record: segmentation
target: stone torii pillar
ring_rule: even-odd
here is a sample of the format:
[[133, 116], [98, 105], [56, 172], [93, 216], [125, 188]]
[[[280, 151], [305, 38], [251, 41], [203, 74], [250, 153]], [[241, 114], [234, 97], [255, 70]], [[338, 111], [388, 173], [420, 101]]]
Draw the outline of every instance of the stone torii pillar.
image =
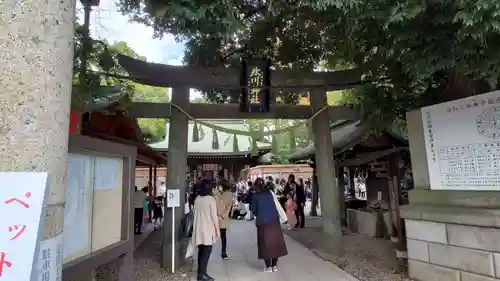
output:
[[[44, 218], [44, 227], [41, 240], [48, 240], [62, 234], [63, 229], [69, 126], [70, 105], [72, 85], [73, 43], [75, 12], [75, 1], [67, 0], [25, 1], [4, 0], [0, 2], [0, 74], [0, 171], [49, 172], [50, 182]], [[61, 270], [63, 265], [57, 267]], [[60, 271], [54, 273], [61, 275]]]
[[[188, 117], [181, 112], [176, 108], [172, 106], [171, 111], [169, 131], [169, 139], [167, 173], [167, 190], [174, 189], [180, 190], [180, 208], [176, 208], [175, 213], [175, 230], [176, 234], [175, 241], [175, 268], [179, 269], [180, 261], [184, 259], [183, 251], [179, 244], [183, 234], [181, 222], [184, 215], [185, 189], [186, 182], [188, 147], [188, 128], [189, 122]], [[166, 208], [164, 223], [164, 228], [162, 254], [162, 267], [171, 272], [172, 262], [172, 208]], [[172, 93], [171, 102], [185, 110], [189, 110], [190, 103], [189, 98], [189, 88], [173, 88]]]
[[[317, 173], [321, 203], [321, 212], [323, 220], [323, 229], [327, 250], [331, 253], [339, 255], [343, 253], [342, 236], [342, 232], [339, 214], [339, 200], [340, 200], [336, 178], [337, 171], [335, 165], [332, 147], [332, 142], [330, 130], [330, 122], [328, 112], [325, 110], [312, 120], [314, 136], [316, 173]], [[324, 89], [315, 89], [310, 94], [311, 107], [316, 111], [320, 110], [327, 105], [326, 98], [326, 93]]]

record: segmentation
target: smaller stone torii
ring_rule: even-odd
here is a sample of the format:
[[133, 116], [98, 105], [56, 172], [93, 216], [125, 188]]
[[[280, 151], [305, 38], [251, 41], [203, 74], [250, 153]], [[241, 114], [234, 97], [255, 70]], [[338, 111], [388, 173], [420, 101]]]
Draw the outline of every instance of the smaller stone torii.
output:
[[[339, 254], [343, 251], [341, 229], [338, 206], [341, 199], [337, 190], [335, 164], [331, 147], [330, 121], [345, 120], [357, 120], [359, 115], [347, 106], [328, 106], [326, 100], [326, 91], [352, 88], [362, 84], [359, 69], [333, 72], [310, 72], [294, 73], [286, 71], [273, 71], [271, 89], [299, 89], [310, 93], [310, 105], [284, 105], [272, 104], [269, 112], [257, 113], [241, 112], [238, 104], [191, 104], [189, 98], [190, 88], [240, 88], [240, 70], [228, 68], [221, 69], [173, 66], [145, 62], [121, 55], [120, 63], [128, 72], [134, 81], [149, 85], [172, 88], [171, 104], [165, 103], [132, 103], [127, 114], [136, 118], [169, 118], [170, 128], [176, 134], [169, 134], [169, 142], [168, 159], [173, 159], [177, 161], [168, 161], [167, 186], [173, 189], [183, 189], [185, 185], [185, 177], [187, 170], [188, 118], [187, 113], [193, 118], [202, 119], [307, 119], [316, 114], [312, 121], [314, 135], [319, 188], [322, 201], [323, 230], [329, 241], [328, 251]], [[182, 248], [172, 249], [171, 238], [172, 217], [169, 209], [166, 215], [162, 261], [162, 265], [166, 270], [171, 267], [172, 262], [170, 254], [173, 250], [182, 254]], [[180, 225], [183, 213], [178, 210], [175, 225]], [[178, 265], [183, 256], [179, 254], [174, 262]], [[184, 192], [179, 193], [185, 197]], [[180, 233], [180, 228], [176, 230]]]

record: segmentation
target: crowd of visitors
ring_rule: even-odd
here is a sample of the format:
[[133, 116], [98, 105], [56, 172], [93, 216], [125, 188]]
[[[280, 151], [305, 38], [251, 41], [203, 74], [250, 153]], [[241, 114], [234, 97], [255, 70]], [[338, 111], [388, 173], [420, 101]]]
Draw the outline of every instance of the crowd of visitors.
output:
[[[301, 228], [305, 227], [305, 218], [304, 209], [307, 197], [306, 185], [302, 178], [297, 181], [292, 173], [285, 182], [284, 179], [273, 181], [273, 177], [258, 178], [254, 181], [245, 182], [241, 180], [231, 184], [220, 176], [215, 179], [199, 177], [195, 182], [187, 181], [186, 190], [192, 226], [189, 232], [191, 239], [190, 244], [198, 249], [198, 280], [203, 281], [215, 280], [207, 274], [207, 270], [213, 246], [217, 240], [221, 240], [221, 258], [225, 260], [229, 258], [227, 250], [228, 244], [227, 230], [231, 219], [255, 221], [257, 235], [258, 259], [264, 260], [264, 272], [278, 272], [278, 258], [288, 255], [281, 224], [287, 224], [288, 229]], [[163, 222], [163, 204], [165, 199], [161, 196], [155, 197], [150, 195], [151, 184], [139, 190], [135, 186], [134, 203], [135, 234], [141, 234], [144, 230], [144, 225], [148, 222], [153, 222], [154, 229], [160, 228]]]
[[193, 218], [192, 233], [190, 244], [198, 249], [198, 265], [197, 280], [210, 281], [214, 279], [208, 275], [207, 269], [213, 246], [217, 240], [221, 240], [221, 258], [225, 260], [229, 258], [227, 250], [228, 244], [227, 230], [231, 219], [255, 221], [257, 235], [258, 259], [264, 260], [264, 272], [278, 272], [278, 258], [288, 255], [281, 224], [288, 224], [288, 229], [303, 228], [305, 224], [304, 208], [307, 196], [305, 187], [302, 178], [297, 183], [293, 174], [288, 177], [288, 180], [274, 181], [272, 177], [258, 178], [254, 181], [245, 182], [241, 180], [231, 184], [220, 176], [215, 179], [201, 177], [191, 184], [188, 191], [188, 201]]
[[145, 226], [148, 222], [152, 222], [155, 230], [161, 228], [163, 223], [163, 206], [164, 196], [159, 196], [155, 197], [150, 195], [149, 193], [151, 186], [149, 182], [147, 187], [143, 187], [140, 191], [136, 185], [133, 199], [134, 207], [134, 234], [143, 234]]

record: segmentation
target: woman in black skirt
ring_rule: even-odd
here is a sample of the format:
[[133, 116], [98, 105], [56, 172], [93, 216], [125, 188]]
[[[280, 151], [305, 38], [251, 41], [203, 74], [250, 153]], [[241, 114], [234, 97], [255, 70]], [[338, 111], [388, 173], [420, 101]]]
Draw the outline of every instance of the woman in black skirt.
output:
[[287, 250], [276, 204], [272, 193], [265, 188], [263, 180], [259, 178], [254, 183], [255, 193], [252, 199], [252, 211], [256, 217], [257, 234], [258, 256], [259, 259], [263, 259], [265, 263], [265, 272], [274, 272], [278, 271], [277, 264], [279, 258], [287, 255]]

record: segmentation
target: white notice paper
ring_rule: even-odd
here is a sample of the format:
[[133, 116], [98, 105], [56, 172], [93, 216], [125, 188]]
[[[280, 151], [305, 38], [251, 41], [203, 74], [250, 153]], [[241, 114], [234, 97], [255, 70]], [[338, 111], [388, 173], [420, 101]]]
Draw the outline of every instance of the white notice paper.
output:
[[500, 190], [500, 91], [497, 91], [422, 108], [422, 114], [430, 183], [430, 188], [434, 190]]
[[94, 190], [104, 190], [117, 188], [120, 182], [118, 178], [122, 176], [119, 172], [120, 172], [119, 168], [121, 164], [122, 159], [118, 158], [100, 157], [96, 157], [94, 163]]
[[37, 267], [38, 273], [38, 277], [37, 281], [62, 281], [63, 250], [63, 236], [64, 235], [60, 234], [53, 238], [40, 242], [40, 247], [38, 260]]
[[44, 209], [44, 203], [48, 182], [48, 173], [22, 172], [0, 172], [0, 186], [3, 187], [0, 191], [0, 214], [3, 214], [0, 223], [0, 280], [3, 281], [33, 281], [37, 280], [36, 259], [38, 256], [38, 243], [40, 235], [43, 229], [42, 213]]
[[90, 250], [90, 233], [92, 189], [92, 156], [75, 154], [68, 154], [67, 176], [66, 199], [64, 222], [64, 249], [64, 258], [69, 257], [74, 255], [85, 254]]
[[180, 207], [180, 190], [178, 189], [168, 189], [167, 192], [167, 206], [168, 208], [175, 207]]

